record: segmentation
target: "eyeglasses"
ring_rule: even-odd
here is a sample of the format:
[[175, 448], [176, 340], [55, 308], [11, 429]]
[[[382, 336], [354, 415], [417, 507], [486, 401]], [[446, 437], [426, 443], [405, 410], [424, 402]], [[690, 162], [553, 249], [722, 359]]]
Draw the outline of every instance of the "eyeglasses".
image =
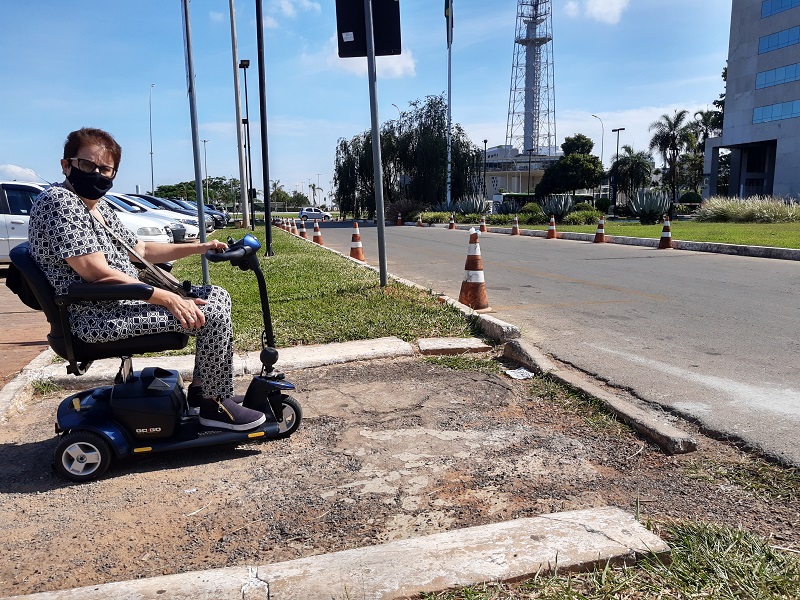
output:
[[97, 171], [104, 176], [113, 179], [117, 173], [117, 169], [111, 166], [99, 165], [88, 159], [76, 158], [71, 158], [70, 161], [77, 161], [77, 168], [86, 173], [92, 173]]

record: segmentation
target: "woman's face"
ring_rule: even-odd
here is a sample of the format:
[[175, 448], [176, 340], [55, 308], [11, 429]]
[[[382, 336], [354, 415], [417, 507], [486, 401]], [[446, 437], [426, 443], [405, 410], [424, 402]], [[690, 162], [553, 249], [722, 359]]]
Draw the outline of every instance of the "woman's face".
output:
[[69, 174], [71, 168], [78, 168], [86, 172], [92, 172], [99, 171], [101, 174], [113, 179], [116, 174], [113, 158], [111, 154], [105, 147], [91, 144], [81, 146], [75, 156], [68, 159], [61, 159], [62, 169], [65, 175]]

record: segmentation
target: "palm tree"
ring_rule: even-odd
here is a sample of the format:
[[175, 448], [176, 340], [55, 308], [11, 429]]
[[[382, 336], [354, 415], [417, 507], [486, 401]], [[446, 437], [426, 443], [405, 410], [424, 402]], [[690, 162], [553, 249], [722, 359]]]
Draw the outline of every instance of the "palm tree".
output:
[[320, 189], [313, 183], [309, 183], [309, 189], [311, 190], [312, 194], [312, 206], [316, 206], [316, 193], [317, 189]]
[[649, 145], [650, 150], [656, 150], [662, 155], [667, 172], [673, 203], [677, 202], [678, 176], [678, 159], [683, 150], [688, 146], [693, 137], [686, 121], [688, 114], [687, 110], [676, 110], [673, 116], [664, 113], [658, 120], [650, 124], [649, 130], [654, 132]]
[[653, 169], [652, 158], [648, 152], [642, 151], [637, 152], [629, 145], [623, 145], [622, 154], [616, 155], [610, 171], [618, 183], [618, 187], [625, 195], [629, 199], [633, 197], [639, 188], [645, 187], [649, 184]]

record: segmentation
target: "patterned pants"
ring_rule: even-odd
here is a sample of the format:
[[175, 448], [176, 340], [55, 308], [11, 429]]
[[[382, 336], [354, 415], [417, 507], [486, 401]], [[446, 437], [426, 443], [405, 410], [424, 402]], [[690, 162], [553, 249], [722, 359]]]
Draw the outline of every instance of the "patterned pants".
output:
[[186, 330], [166, 308], [138, 301], [106, 302], [81, 305], [70, 315], [73, 332], [82, 340], [89, 343], [98, 343], [163, 332], [179, 332], [196, 336], [196, 352], [193, 379], [202, 381], [202, 393], [205, 398], [228, 398], [234, 395], [232, 366], [233, 344], [233, 333], [231, 319], [231, 300], [227, 291], [219, 286], [193, 286], [194, 294], [208, 302], [200, 307], [206, 318], [204, 326], [198, 330]]

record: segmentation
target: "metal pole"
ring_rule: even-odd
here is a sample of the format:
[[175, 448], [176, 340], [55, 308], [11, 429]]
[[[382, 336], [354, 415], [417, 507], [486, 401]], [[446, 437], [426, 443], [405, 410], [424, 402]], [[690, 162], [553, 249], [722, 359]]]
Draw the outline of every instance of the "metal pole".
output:
[[238, 68], [239, 66], [235, 15], [234, 0], [229, 0], [229, 6], [231, 29], [232, 56], [235, 98], [235, 105], [237, 129], [237, 146], [239, 162], [240, 186], [240, 204], [242, 211], [242, 224], [245, 228], [249, 225], [248, 204], [248, 192], [245, 157], [243, 146], [241, 107], [240, 89]]
[[486, 183], [487, 167], [487, 149], [488, 139], [483, 139], [484, 147], [484, 154], [483, 177], [483, 188], [484, 200], [488, 199], [487, 196], [487, 187]]
[[251, 144], [250, 132], [249, 109], [247, 78], [247, 69], [250, 64], [250, 60], [244, 59], [240, 63], [240, 67], [243, 69], [245, 90], [245, 106], [246, 116], [243, 122], [245, 126], [246, 134], [246, 148], [248, 168], [248, 187], [247, 196], [250, 201], [249, 206], [251, 211], [249, 216], [251, 229], [253, 232], [255, 229], [255, 221], [254, 202], [255, 198], [250, 198], [250, 192], [253, 188], [253, 181], [252, 177], [253, 171], [252, 167]]
[[383, 190], [383, 182], [377, 96], [377, 82], [372, 5], [371, 0], [364, 0], [364, 8], [366, 31], [367, 55], [372, 137], [375, 198], [376, 202], [376, 212], [379, 217], [377, 221], [380, 282], [381, 287], [388, 286], [388, 274], [385, 244], [385, 224]]
[[[618, 185], [618, 168], [614, 175], [614, 191], [613, 196], [614, 216], [617, 217], [617, 207]], [[619, 156], [619, 146], [620, 132], [626, 129], [624, 128], [620, 128], [612, 129], [612, 133], [616, 133], [617, 135], [616, 146], [615, 163], [618, 162]]]
[[152, 90], [155, 84], [150, 84], [149, 105], [149, 118], [150, 140], [150, 151], [151, 173], [151, 194], [155, 194], [154, 181], [153, 152], [153, 146], [152, 123]]
[[447, 33], [448, 51], [448, 89], [447, 112], [447, 173], [446, 196], [446, 206], [450, 211], [452, 199], [452, 173], [451, 154], [452, 148], [451, 141], [452, 117], [451, 113], [452, 95], [452, 37], [451, 37], [453, 13], [453, 6], [454, 0], [450, 0], [447, 18], [448, 22], [447, 25], [448, 29]]
[[207, 160], [207, 154], [206, 145], [209, 140], [204, 139], [200, 141], [203, 143], [204, 159], [205, 186], [205, 195], [208, 199], [208, 183]]
[[[604, 124], [602, 120], [599, 116], [592, 114], [591, 116], [599, 120], [601, 124], [601, 165], [605, 173], [604, 160]], [[598, 201], [602, 195], [602, 183], [601, 186], [600, 191], [598, 195]]]
[[[193, 145], [193, 153], [195, 177], [195, 187], [197, 199], [198, 211], [199, 235], [201, 243], [206, 241], [203, 189], [201, 177], [200, 156], [197, 111], [194, 84], [195, 79], [193, 65], [190, 18], [189, 11], [189, 0], [182, 0], [183, 9], [182, 13], [184, 29], [187, 75], [187, 84], [190, 108], [191, 125]], [[201, 256], [202, 273], [204, 286], [209, 284], [208, 262], [205, 256]]]
[[264, 187], [265, 215], [266, 245], [266, 256], [273, 256], [271, 221], [271, 204], [269, 190], [269, 169], [266, 94], [266, 86], [264, 44], [263, 0], [256, 0], [257, 37], [260, 111], [260, 120], [262, 155], [262, 180]]

